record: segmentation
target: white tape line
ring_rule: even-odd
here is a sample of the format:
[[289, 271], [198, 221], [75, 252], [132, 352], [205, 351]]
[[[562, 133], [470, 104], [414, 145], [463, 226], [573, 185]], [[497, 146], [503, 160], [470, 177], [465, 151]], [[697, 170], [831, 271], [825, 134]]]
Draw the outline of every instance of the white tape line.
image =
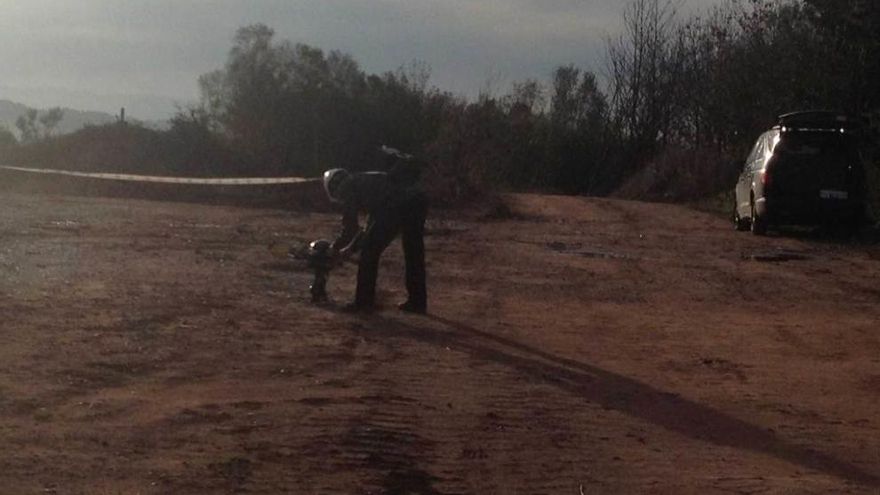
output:
[[198, 178], [153, 176], [129, 174], [97, 173], [90, 173], [51, 169], [40, 169], [0, 165], [1, 169], [31, 173], [59, 175], [108, 180], [160, 183], [230, 186], [272, 185], [277, 184], [293, 184], [313, 182], [320, 180], [315, 178], [291, 177], [259, 178]]

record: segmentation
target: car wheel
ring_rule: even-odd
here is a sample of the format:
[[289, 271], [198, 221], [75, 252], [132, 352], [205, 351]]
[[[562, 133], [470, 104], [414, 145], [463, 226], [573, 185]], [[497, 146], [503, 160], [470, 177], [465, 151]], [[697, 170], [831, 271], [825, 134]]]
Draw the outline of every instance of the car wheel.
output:
[[749, 220], [741, 217], [735, 207], [734, 215], [733, 216], [734, 222], [734, 226], [736, 231], [745, 231], [749, 230], [750, 226]]
[[847, 224], [846, 222], [847, 234], [851, 237], [857, 237], [860, 235], [862, 227], [865, 223], [866, 217], [866, 213], [864, 207], [859, 207], [848, 219]]
[[751, 231], [754, 235], [761, 236], [766, 235], [767, 231], [767, 224], [766, 220], [762, 217], [757, 215], [756, 210], [754, 203], [752, 203], [751, 210]]

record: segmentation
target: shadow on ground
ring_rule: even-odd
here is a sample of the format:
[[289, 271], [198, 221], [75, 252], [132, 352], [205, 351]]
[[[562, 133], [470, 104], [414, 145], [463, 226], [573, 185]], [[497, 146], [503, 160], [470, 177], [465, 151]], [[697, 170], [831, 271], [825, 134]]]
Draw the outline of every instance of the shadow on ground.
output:
[[833, 226], [802, 227], [792, 226], [784, 226], [774, 229], [767, 234], [771, 237], [784, 237], [825, 244], [837, 244], [857, 246], [874, 246], [880, 244], [880, 225], [872, 225], [861, 228], [855, 233], [842, 229], [838, 229]]
[[553, 355], [538, 349], [436, 315], [426, 316], [427, 320], [439, 324], [442, 328], [430, 328], [379, 315], [366, 317], [372, 335], [411, 339], [444, 347], [448, 346], [463, 350], [480, 359], [496, 362], [553, 385], [571, 394], [694, 439], [719, 445], [766, 454], [791, 463], [866, 486], [880, 487], [880, 478], [848, 462], [806, 446], [797, 445], [780, 438], [766, 429], [731, 416], [723, 412], [657, 389], [645, 383], [577, 361]]

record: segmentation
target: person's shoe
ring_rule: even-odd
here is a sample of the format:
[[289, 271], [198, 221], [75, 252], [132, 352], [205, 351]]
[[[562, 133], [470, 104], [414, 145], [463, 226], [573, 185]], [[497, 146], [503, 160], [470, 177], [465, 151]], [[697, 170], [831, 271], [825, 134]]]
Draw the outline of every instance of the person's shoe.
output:
[[364, 304], [362, 303], [352, 302], [345, 305], [340, 310], [345, 313], [367, 313], [371, 312], [375, 309], [374, 305]]
[[398, 305], [398, 309], [404, 312], [418, 314], [426, 314], [427, 310], [425, 305], [419, 305], [408, 300]]

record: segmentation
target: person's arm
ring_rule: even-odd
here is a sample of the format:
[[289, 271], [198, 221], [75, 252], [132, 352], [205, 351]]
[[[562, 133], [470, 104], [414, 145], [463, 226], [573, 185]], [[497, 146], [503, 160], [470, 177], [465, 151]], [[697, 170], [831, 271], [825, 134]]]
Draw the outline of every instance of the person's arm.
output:
[[342, 220], [342, 229], [340, 234], [332, 244], [332, 249], [338, 253], [346, 255], [356, 250], [361, 231], [358, 219], [358, 207], [355, 202], [351, 201], [344, 205], [344, 210]]

